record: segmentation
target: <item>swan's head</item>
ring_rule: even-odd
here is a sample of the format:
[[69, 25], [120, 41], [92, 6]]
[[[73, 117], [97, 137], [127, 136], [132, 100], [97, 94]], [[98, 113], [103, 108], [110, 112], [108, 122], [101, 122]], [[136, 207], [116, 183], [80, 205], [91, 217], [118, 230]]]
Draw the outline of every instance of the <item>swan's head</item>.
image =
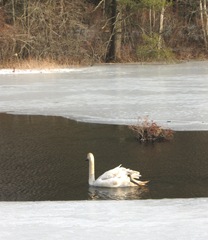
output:
[[87, 159], [85, 160], [92, 162], [90, 161], [94, 161], [94, 155], [92, 153], [88, 153], [87, 155]]

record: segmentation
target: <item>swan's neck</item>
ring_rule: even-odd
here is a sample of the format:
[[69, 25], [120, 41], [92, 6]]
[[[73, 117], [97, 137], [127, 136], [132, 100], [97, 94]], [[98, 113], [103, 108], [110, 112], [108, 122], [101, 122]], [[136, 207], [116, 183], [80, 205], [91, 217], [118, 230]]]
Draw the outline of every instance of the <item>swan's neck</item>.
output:
[[94, 158], [91, 158], [89, 161], [89, 180], [88, 181], [89, 185], [93, 185], [94, 181], [95, 181], [95, 177], [94, 164]]

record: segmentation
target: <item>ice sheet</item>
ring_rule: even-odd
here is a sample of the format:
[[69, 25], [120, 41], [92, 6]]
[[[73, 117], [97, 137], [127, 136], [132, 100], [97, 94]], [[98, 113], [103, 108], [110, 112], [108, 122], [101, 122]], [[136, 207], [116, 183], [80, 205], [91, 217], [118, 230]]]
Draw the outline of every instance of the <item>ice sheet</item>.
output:
[[161, 65], [114, 64], [64, 70], [35, 70], [26, 75], [29, 71], [17, 71], [13, 73], [12, 70], [0, 70], [0, 111], [21, 114], [29, 114], [52, 115], [61, 116], [81, 121], [103, 123], [128, 124], [136, 123], [138, 117], [143, 117], [148, 115], [150, 119], [154, 120], [165, 127], [170, 127], [176, 130], [208, 130], [208, 62], [191, 62], [179, 64]]
[[104, 240], [108, 239], [121, 240], [135, 239], [146, 240], [188, 240], [204, 240], [208, 239], [208, 233], [207, 229], [208, 223], [208, 199], [201, 199], [149, 200], [127, 201], [100, 201], [54, 202], [0, 202], [0, 239], [7, 240], [21, 239], [22, 240], [33, 240], [42, 239], [46, 240], [85, 239], [97, 239]]

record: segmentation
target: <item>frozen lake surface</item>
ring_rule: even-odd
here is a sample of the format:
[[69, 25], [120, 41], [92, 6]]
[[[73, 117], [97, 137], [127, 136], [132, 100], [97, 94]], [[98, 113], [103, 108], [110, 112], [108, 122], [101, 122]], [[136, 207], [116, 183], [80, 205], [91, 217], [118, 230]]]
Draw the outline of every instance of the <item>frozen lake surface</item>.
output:
[[108, 239], [119, 240], [129, 240], [134, 239], [147, 240], [204, 240], [208, 239], [208, 233], [207, 229], [208, 223], [208, 199], [201, 198], [201, 199], [150, 200], [132, 201], [104, 201], [48, 202], [0, 202], [0, 239], [7, 240], [21, 239], [22, 240], [33, 240], [42, 239], [47, 240], [74, 239], [78, 240], [85, 239], [97, 239], [104, 240]]
[[127, 64], [105, 65], [82, 68], [68, 69], [57, 71], [17, 71], [13, 74], [11, 70], [0, 70], [0, 111], [21, 114], [35, 114], [44, 115], [61, 116], [81, 121], [101, 123], [127, 124], [136, 123], [138, 117], [143, 117], [147, 115], [158, 123], [172, 128], [176, 130], [208, 130], [208, 62], [191, 62], [179, 64], [161, 65], [143, 65]]

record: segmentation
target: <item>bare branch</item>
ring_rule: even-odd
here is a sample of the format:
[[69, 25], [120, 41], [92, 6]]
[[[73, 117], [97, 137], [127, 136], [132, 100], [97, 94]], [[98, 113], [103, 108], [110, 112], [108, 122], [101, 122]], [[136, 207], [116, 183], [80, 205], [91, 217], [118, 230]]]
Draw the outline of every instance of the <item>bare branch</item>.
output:
[[104, 4], [105, 0], [101, 0], [103, 1], [99, 1], [101, 2], [94, 8], [92, 12], [95, 12], [102, 4], [103, 2]]

